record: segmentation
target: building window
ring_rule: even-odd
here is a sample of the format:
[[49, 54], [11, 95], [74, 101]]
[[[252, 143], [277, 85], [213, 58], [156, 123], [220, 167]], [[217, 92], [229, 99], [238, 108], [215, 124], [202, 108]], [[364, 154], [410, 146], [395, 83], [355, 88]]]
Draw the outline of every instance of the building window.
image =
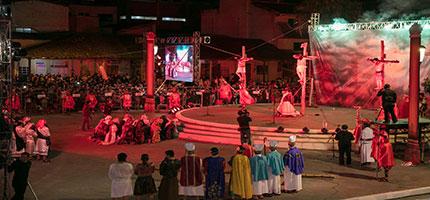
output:
[[173, 21], [186, 22], [186, 19], [185, 18], [181, 18], [169, 17], [162, 17], [162, 21]]
[[36, 32], [33, 28], [27, 27], [16, 27], [15, 30], [15, 32], [24, 33], [36, 33], [37, 31]]
[[131, 16], [131, 19], [134, 20], [155, 20], [153, 21], [157, 20], [157, 17], [153, 16]]

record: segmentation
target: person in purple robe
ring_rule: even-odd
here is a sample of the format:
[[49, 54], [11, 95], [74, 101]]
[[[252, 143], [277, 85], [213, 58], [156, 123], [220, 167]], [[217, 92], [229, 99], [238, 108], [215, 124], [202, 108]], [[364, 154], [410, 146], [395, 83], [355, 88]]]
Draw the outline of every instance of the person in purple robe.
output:
[[297, 192], [301, 190], [302, 190], [302, 174], [304, 170], [304, 160], [303, 155], [299, 149], [295, 146], [296, 141], [296, 137], [297, 136], [293, 135], [289, 137], [289, 150], [285, 153], [283, 158], [285, 166], [284, 175], [284, 190], [288, 192]]
[[211, 156], [204, 159], [203, 161], [204, 173], [206, 178], [205, 193], [205, 199], [209, 200], [224, 199], [225, 183], [225, 176], [224, 172], [225, 166], [225, 159], [219, 156], [219, 152], [218, 148], [214, 147], [210, 149], [211, 153]]

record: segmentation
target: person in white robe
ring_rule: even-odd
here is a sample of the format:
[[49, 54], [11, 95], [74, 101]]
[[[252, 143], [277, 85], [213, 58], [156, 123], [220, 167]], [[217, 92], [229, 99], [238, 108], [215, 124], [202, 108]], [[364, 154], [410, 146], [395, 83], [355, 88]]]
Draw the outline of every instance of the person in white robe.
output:
[[132, 179], [131, 179], [134, 173], [133, 165], [130, 163], [126, 161], [127, 157], [127, 154], [123, 153], [118, 153], [117, 158], [118, 162], [111, 164], [109, 170], [108, 175], [111, 181], [112, 181], [111, 186], [111, 198], [116, 199], [126, 199], [130, 198], [133, 194], [133, 188]]
[[40, 160], [41, 158], [44, 162], [48, 162], [49, 161], [47, 157], [48, 157], [49, 146], [50, 138], [50, 131], [48, 127], [46, 125], [46, 120], [42, 119], [41, 119], [36, 123], [37, 139], [34, 154], [38, 156], [36, 157]]
[[297, 136], [293, 135], [289, 137], [289, 150], [284, 154], [284, 158], [283, 158], [285, 166], [284, 175], [284, 191], [289, 192], [297, 192], [301, 190], [302, 190], [302, 174], [304, 170], [304, 160], [303, 155], [299, 149], [295, 146], [296, 141], [296, 137]]
[[283, 116], [289, 116], [293, 117], [300, 116], [300, 112], [296, 111], [292, 103], [293, 101], [293, 97], [291, 92], [287, 90], [285, 90], [281, 99], [280, 103], [277, 108], [278, 115]]
[[21, 119], [22, 124], [21, 125], [16, 127], [16, 129], [15, 129], [18, 136], [24, 140], [25, 144], [25, 152], [30, 153], [28, 154], [33, 155], [34, 151], [35, 144], [34, 139], [37, 135], [35, 131], [34, 130], [34, 124], [30, 122], [31, 118], [29, 117], [23, 117], [22, 121]]
[[374, 136], [373, 131], [370, 127], [370, 123], [368, 122], [364, 122], [363, 124], [363, 128], [361, 132], [360, 141], [360, 158], [361, 164], [362, 166], [367, 165], [368, 165], [373, 162], [375, 162], [374, 158], [371, 156], [372, 150], [372, 141]]

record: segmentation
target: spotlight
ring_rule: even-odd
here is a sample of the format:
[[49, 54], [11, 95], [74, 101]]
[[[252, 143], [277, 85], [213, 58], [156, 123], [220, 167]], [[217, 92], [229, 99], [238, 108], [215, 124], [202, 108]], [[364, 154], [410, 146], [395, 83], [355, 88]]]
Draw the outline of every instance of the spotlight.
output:
[[24, 84], [23, 89], [27, 89], [27, 86], [25, 85]]
[[326, 128], [322, 128], [321, 131], [322, 134], [328, 134], [329, 132], [330, 131]]
[[310, 132], [310, 131], [308, 127], [304, 127], [302, 130], [302, 133], [307, 134]]

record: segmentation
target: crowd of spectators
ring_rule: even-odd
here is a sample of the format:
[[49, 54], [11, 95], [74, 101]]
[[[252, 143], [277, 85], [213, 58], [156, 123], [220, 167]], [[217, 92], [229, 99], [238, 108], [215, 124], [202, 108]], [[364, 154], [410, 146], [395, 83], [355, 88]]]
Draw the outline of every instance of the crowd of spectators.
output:
[[[15, 84], [10, 96], [12, 100], [7, 100], [6, 96], [1, 96], [4, 101], [0, 102], [3, 107], [19, 113], [32, 114], [42, 114], [80, 111], [87, 100], [89, 100], [88, 96], [93, 96], [97, 101], [92, 109], [99, 110], [103, 112], [106, 104], [113, 110], [122, 109], [128, 109], [125, 105], [124, 94], [129, 97], [128, 102], [130, 109], [140, 110], [144, 108], [146, 92], [146, 83], [136, 79], [132, 79], [127, 75], [111, 75], [106, 81], [98, 73], [91, 76], [64, 76], [48, 74], [46, 75], [31, 75], [26, 83]], [[196, 81], [195, 83], [186, 83], [171, 81], [164, 81], [159, 78], [156, 82], [156, 88], [155, 101], [156, 105], [164, 104], [169, 105], [168, 97], [174, 87], [180, 93], [182, 106], [211, 105], [226, 103], [239, 104], [239, 94], [236, 92], [239, 87], [236, 79], [233, 75], [228, 81], [231, 86], [232, 92], [232, 98], [227, 102], [223, 102], [219, 101], [219, 91], [221, 79], [205, 80]], [[289, 83], [282, 80], [268, 82], [256, 82], [250, 81], [248, 85], [248, 90], [258, 103], [267, 103], [273, 101], [273, 90], [278, 100], [282, 96], [281, 92], [283, 88], [289, 87]]]

